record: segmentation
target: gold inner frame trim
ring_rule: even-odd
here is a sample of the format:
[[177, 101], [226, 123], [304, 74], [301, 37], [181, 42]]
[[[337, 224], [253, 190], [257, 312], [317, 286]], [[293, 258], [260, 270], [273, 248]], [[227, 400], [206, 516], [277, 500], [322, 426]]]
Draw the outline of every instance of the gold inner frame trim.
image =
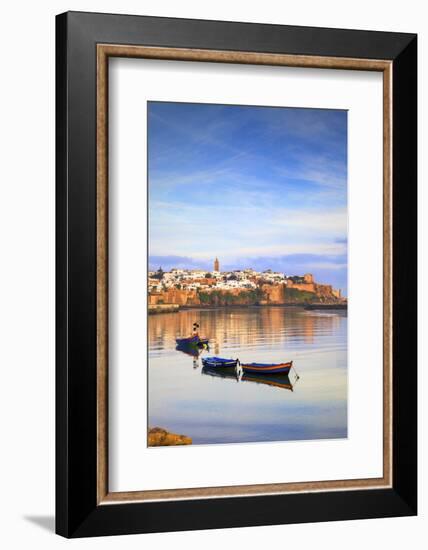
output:
[[[392, 61], [295, 55], [157, 47], [98, 44], [97, 49], [97, 365], [97, 503], [104, 506], [111, 503], [234, 497], [272, 494], [384, 488], [392, 486], [392, 415], [393, 411], [392, 394]], [[109, 57], [125, 57], [155, 59], [281, 66], [292, 67], [374, 71], [383, 72], [383, 476], [379, 478], [264, 484], [233, 486], [120, 492], [109, 492], [108, 483], [108, 61]]]

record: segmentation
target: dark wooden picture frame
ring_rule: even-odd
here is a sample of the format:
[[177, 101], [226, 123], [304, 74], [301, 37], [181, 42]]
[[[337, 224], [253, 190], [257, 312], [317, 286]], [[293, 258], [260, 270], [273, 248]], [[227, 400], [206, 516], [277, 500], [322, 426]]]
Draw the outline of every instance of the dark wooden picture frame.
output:
[[[416, 295], [416, 148], [417, 36], [412, 34], [343, 30], [71, 12], [57, 16], [56, 107], [57, 252], [56, 453], [56, 502], [57, 534], [70, 537], [183, 530], [414, 515], [417, 509]], [[108, 340], [107, 260], [108, 246], [108, 171], [107, 154], [108, 58], [128, 57], [378, 71], [383, 72], [384, 194], [384, 272], [383, 459], [383, 478], [269, 485], [120, 493], [109, 493], [107, 440]]]

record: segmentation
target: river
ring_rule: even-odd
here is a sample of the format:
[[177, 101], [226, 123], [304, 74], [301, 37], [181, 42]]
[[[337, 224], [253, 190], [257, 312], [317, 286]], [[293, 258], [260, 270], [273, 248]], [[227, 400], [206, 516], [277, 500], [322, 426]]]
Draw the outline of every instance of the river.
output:
[[[309, 311], [299, 307], [256, 307], [181, 310], [177, 313], [150, 315], [148, 325], [149, 356], [148, 379], [148, 427], [160, 426], [171, 432], [190, 436], [194, 444], [282, 441], [347, 438], [347, 311]], [[202, 352], [202, 357], [215, 355], [250, 362], [276, 363], [292, 360], [294, 368], [288, 377], [263, 377], [257, 380], [239, 380], [232, 374], [225, 378], [206, 374], [201, 365], [201, 359], [176, 350], [175, 338], [190, 335], [194, 321], [200, 324], [199, 334], [210, 339], [210, 349]]]

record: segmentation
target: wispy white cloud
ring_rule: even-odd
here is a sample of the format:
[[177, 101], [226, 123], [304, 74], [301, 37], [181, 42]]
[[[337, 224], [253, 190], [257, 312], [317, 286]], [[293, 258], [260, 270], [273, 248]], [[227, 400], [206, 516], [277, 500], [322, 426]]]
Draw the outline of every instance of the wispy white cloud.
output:
[[151, 256], [162, 257], [173, 255], [206, 262], [216, 254], [231, 265], [260, 257], [273, 262], [273, 258], [301, 254], [318, 256], [310, 261], [321, 271], [329, 269], [339, 272], [346, 268], [346, 259], [340, 262], [326, 257], [346, 254], [347, 222], [346, 117], [343, 113], [316, 110], [177, 105], [155, 103], [149, 110], [149, 247]]

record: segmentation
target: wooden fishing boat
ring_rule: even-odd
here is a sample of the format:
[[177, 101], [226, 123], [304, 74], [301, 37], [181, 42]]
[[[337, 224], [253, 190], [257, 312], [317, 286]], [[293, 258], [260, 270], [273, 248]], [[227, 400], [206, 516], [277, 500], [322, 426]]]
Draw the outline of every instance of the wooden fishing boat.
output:
[[199, 345], [208, 344], [209, 340], [206, 338], [201, 338], [197, 335], [193, 335], [193, 336], [185, 338], [176, 338], [176, 344], [180, 346], [191, 345]]
[[209, 357], [205, 358], [202, 358], [203, 367], [207, 367], [212, 369], [223, 368], [236, 368], [239, 359], [228, 359], [217, 357]]
[[256, 363], [241, 363], [241, 366], [244, 372], [250, 374], [260, 374], [264, 375], [277, 374], [288, 374], [292, 366], [292, 361], [289, 362], [276, 364]]

